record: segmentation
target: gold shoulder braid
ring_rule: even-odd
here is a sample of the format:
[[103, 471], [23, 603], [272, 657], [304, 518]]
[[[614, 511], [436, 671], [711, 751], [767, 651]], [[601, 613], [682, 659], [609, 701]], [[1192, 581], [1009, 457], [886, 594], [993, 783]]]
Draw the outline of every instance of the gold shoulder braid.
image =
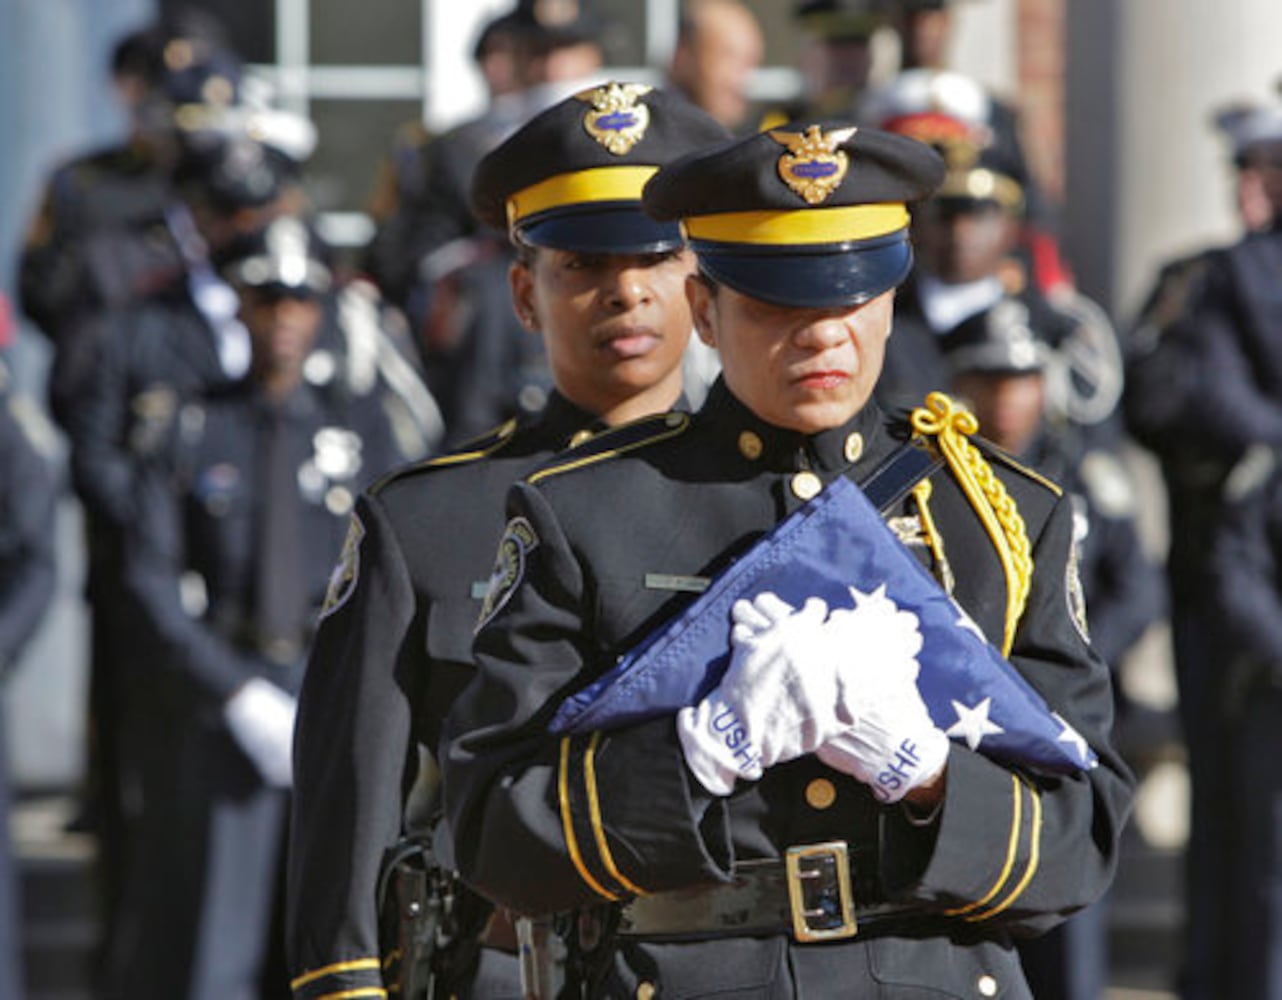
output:
[[945, 592], [951, 596], [955, 588], [955, 577], [945, 551], [943, 538], [936, 526], [928, 504], [933, 491], [932, 483], [928, 478], [920, 481], [913, 488], [912, 492], [918, 508], [922, 532], [935, 561], [937, 577]]
[[1026, 605], [1033, 569], [1030, 544], [1025, 523], [1014, 502], [984, 457], [967, 438], [978, 430], [977, 420], [970, 412], [943, 393], [934, 392], [927, 397], [925, 406], [913, 409], [911, 423], [915, 434], [934, 437], [951, 470], [980, 518], [994, 545], [1005, 572], [1007, 584], [1007, 605], [1002, 653], [1007, 656], [1013, 643], [1015, 630]]

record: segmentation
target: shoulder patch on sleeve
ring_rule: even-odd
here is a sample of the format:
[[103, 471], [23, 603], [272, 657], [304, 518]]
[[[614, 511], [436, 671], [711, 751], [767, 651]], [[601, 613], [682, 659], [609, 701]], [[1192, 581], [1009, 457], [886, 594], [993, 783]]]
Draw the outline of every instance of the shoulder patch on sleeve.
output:
[[478, 631], [506, 604], [524, 577], [529, 554], [538, 544], [538, 538], [530, 522], [521, 516], [509, 521], [499, 546], [477, 623], [475, 627]]
[[646, 417], [600, 432], [585, 442], [562, 453], [554, 460], [528, 477], [528, 482], [536, 483], [545, 478], [597, 463], [648, 446], [684, 433], [690, 422], [689, 414], [674, 411]]
[[359, 577], [360, 546], [366, 531], [357, 513], [353, 511], [350, 516], [348, 530], [336, 565], [331, 574], [324, 601], [318, 619], [323, 620], [341, 608], [355, 590]]
[[1238, 502], [1263, 487], [1273, 473], [1277, 463], [1277, 456], [1272, 447], [1258, 442], [1250, 446], [1232, 469], [1225, 483], [1225, 498], [1231, 502]]

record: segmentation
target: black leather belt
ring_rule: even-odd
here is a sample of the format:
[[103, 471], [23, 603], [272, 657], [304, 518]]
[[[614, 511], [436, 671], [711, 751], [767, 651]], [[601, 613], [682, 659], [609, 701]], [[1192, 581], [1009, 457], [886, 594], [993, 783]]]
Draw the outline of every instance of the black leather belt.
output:
[[704, 938], [790, 932], [798, 942], [817, 942], [854, 937], [863, 929], [903, 922], [906, 917], [923, 914], [919, 908], [894, 904], [856, 905], [851, 888], [850, 860], [846, 842], [838, 841], [789, 848], [782, 860], [766, 859], [736, 864], [732, 883], [663, 892], [639, 897], [623, 907], [617, 934], [630, 937]]

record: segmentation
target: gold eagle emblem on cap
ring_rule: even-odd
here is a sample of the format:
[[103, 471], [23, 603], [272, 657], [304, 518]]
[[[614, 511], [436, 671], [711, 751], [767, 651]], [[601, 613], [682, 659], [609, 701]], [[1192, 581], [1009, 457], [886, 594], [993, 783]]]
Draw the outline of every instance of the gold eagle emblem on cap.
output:
[[643, 137], [650, 122], [649, 108], [644, 104], [637, 102], [639, 98], [653, 89], [650, 85], [612, 82], [605, 85], [579, 92], [574, 97], [591, 105], [591, 109], [585, 114], [583, 124], [588, 134], [611, 153], [620, 156], [627, 154]]
[[777, 167], [779, 175], [786, 185], [811, 205], [817, 205], [826, 200], [844, 179], [849, 167], [849, 157], [839, 146], [850, 139], [857, 131], [856, 126], [825, 132], [817, 125], [811, 125], [803, 134], [771, 129], [767, 134], [781, 145], [786, 146], [788, 151], [780, 156]]

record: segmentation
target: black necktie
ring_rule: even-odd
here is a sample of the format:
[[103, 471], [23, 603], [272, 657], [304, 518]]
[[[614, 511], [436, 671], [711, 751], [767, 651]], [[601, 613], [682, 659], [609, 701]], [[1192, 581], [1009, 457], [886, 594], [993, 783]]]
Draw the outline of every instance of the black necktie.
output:
[[264, 407], [261, 443], [262, 472], [258, 514], [255, 620], [259, 651], [268, 658], [283, 663], [293, 662], [301, 652], [307, 599], [302, 562], [302, 508], [298, 490], [296, 462], [291, 458], [289, 417], [285, 405]]

